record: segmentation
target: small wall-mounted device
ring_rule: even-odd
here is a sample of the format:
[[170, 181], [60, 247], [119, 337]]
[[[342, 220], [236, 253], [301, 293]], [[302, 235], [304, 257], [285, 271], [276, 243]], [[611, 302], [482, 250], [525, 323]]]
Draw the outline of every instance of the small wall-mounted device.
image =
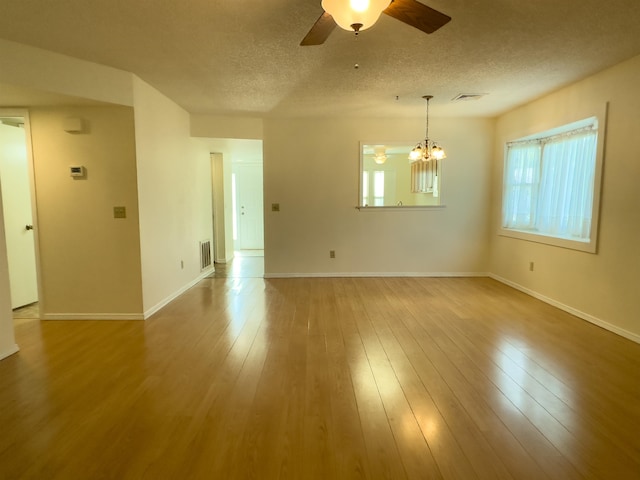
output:
[[72, 177], [85, 177], [86, 175], [86, 171], [84, 166], [70, 166], [69, 169], [71, 178]]
[[114, 218], [126, 218], [126, 207], [124, 206], [114, 206], [113, 209], [113, 214]]
[[68, 117], [63, 120], [63, 129], [68, 133], [75, 133], [75, 134], [84, 132], [84, 122], [82, 118], [74, 117]]

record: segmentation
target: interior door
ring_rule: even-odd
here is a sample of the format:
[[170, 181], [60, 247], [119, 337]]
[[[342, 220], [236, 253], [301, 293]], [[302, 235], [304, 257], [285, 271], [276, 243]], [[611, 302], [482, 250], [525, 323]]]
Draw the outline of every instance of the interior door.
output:
[[29, 173], [27, 151], [27, 141], [22, 118], [8, 118], [2, 117], [0, 125], [0, 186], [2, 193], [2, 199], [11, 293], [12, 308], [17, 308], [38, 301], [36, 264]]
[[262, 165], [258, 164], [249, 164], [243, 165], [235, 165], [236, 183], [238, 230], [238, 247], [241, 249], [264, 249], [263, 203], [263, 180]]

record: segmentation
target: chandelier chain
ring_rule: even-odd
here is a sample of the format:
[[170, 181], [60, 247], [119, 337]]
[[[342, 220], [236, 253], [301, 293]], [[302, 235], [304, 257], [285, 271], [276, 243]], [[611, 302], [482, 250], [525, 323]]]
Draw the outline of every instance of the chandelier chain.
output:
[[428, 147], [429, 133], [428, 135], [429, 129], [429, 101], [430, 99], [427, 95], [426, 100], [426, 122], [425, 143], [425, 147], [429, 148]]

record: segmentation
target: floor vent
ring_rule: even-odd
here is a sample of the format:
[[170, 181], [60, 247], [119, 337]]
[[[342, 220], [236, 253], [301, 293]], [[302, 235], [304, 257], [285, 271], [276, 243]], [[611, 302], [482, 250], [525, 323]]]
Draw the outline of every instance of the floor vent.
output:
[[206, 270], [210, 268], [212, 264], [211, 241], [209, 240], [204, 240], [200, 242], [200, 271]]

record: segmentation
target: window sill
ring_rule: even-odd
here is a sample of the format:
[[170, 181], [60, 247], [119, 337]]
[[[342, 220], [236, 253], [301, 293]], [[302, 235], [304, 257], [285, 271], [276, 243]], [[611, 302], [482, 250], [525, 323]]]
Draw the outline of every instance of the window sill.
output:
[[401, 206], [356, 206], [355, 208], [360, 211], [371, 211], [394, 210], [437, 210], [446, 208], [446, 205], [403, 205]]
[[583, 241], [560, 237], [550, 236], [529, 231], [510, 229], [500, 228], [498, 231], [498, 235], [538, 243], [591, 253], [596, 254], [596, 243], [595, 239], [587, 240]]

